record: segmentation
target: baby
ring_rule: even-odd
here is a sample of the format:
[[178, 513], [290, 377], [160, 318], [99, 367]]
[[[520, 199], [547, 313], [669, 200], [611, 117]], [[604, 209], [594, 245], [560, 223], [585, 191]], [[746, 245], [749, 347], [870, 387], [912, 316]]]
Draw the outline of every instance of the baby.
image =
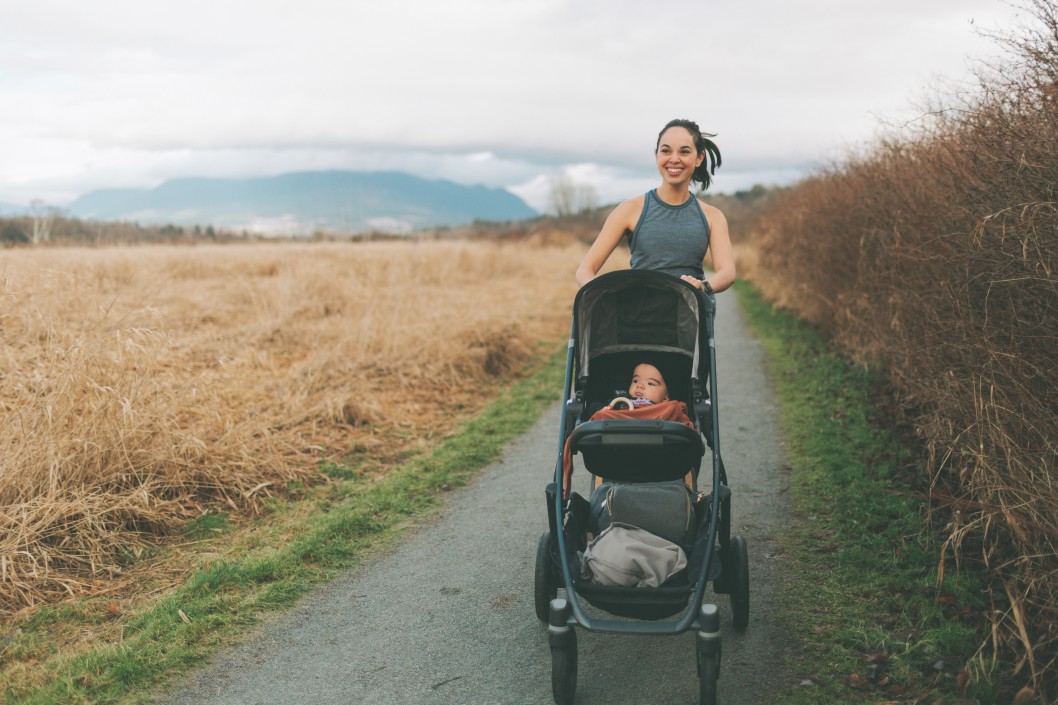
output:
[[[693, 427], [692, 423], [687, 414], [687, 407], [683, 402], [670, 400], [667, 384], [658, 368], [648, 363], [640, 363], [634, 369], [628, 392], [629, 397], [619, 397], [614, 399], [606, 406], [593, 413], [589, 420], [593, 421], [620, 418], [629, 418], [628, 414], [612, 412], [636, 411], [642, 409], [641, 413], [631, 413], [632, 417], [640, 417], [646, 419], [674, 421]], [[563, 452], [564, 496], [568, 497], [573, 466], [568, 437]], [[597, 491], [604, 481], [602, 475], [595, 475], [593, 485]], [[688, 472], [684, 481], [689, 487], [694, 488], [693, 472]], [[650, 410], [645, 407], [660, 405], [669, 401], [673, 403]], [[597, 504], [601, 499], [593, 492], [591, 501]]]
[[667, 386], [661, 373], [655, 366], [645, 363], [641, 363], [635, 367], [628, 392], [631, 398], [625, 397], [618, 397], [613, 400], [604, 408], [612, 410], [620, 410], [636, 408], [669, 400]]

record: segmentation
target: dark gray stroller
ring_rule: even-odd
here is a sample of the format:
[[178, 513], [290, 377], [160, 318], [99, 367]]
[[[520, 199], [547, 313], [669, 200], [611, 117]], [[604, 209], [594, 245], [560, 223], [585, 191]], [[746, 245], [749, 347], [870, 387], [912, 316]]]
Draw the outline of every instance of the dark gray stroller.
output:
[[[560, 426], [558, 459], [553, 480], [545, 489], [549, 528], [540, 538], [536, 557], [534, 598], [537, 617], [548, 624], [554, 700], [560, 705], [574, 702], [577, 673], [576, 628], [613, 633], [668, 635], [697, 630], [697, 667], [702, 705], [715, 704], [721, 656], [718, 606], [703, 602], [707, 583], [712, 582], [715, 593], [730, 595], [735, 630], [747, 628], [749, 611], [748, 553], [743, 537], [731, 536], [731, 494], [720, 453], [713, 330], [716, 299], [669, 275], [647, 271], [620, 271], [598, 277], [580, 289], [575, 299], [564, 391], [565, 407]], [[687, 555], [687, 567], [656, 587], [602, 585], [583, 575], [580, 562], [590, 534], [598, 531], [589, 501], [572, 489], [563, 467], [563, 450], [581, 457], [588, 472], [614, 483], [671, 483], [691, 474], [694, 484], [693, 527], [682, 547]], [[693, 425], [664, 420], [624, 419], [590, 420], [594, 412], [625, 390], [633, 365], [647, 358], [664, 370], [670, 398], [685, 402]], [[711, 449], [711, 472], [699, 477], [706, 446]], [[619, 619], [588, 616], [582, 601]]]

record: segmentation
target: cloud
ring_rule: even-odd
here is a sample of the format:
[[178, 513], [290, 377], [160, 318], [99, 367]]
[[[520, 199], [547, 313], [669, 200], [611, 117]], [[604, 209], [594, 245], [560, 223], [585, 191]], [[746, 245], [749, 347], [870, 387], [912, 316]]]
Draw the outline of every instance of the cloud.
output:
[[239, 176], [316, 168], [387, 169], [502, 187], [536, 200], [548, 177], [580, 168], [605, 202], [654, 179], [652, 144], [660, 126], [673, 117], [690, 117], [717, 136], [725, 160], [716, 187], [790, 177], [875, 134], [883, 117], [899, 122], [914, 116], [914, 100], [940, 75], [968, 76], [969, 57], [997, 53], [974, 29], [1010, 25], [1015, 10], [997, 0], [894, 0], [885, 4], [824, 0], [765, 0], [720, 4], [673, 0], [662, 7], [629, 0], [391, 0], [375, 3], [328, 0], [191, 0], [150, 3], [110, 0], [82, 3], [41, 0], [7, 7], [0, 29], [0, 199], [65, 201], [88, 188], [152, 184], [174, 176]]

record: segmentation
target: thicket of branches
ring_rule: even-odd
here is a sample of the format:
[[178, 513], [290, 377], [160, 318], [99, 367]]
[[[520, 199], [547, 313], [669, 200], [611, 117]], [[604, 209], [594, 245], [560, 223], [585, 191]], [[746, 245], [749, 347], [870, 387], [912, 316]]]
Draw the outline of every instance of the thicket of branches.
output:
[[927, 451], [934, 500], [946, 510], [944, 556], [982, 568], [990, 580], [993, 633], [976, 663], [981, 670], [999, 666], [1007, 675], [1030, 681], [1045, 698], [1058, 696], [1058, 380], [1058, 108], [1058, 11], [1053, 0], [1030, 0], [1031, 26], [998, 38], [1009, 51], [1002, 66], [982, 68], [973, 97], [947, 98], [959, 105], [935, 110], [920, 122], [779, 195], [774, 210], [760, 223], [755, 240], [759, 256], [758, 283], [769, 297], [819, 325], [859, 359], [883, 368], [912, 414]]

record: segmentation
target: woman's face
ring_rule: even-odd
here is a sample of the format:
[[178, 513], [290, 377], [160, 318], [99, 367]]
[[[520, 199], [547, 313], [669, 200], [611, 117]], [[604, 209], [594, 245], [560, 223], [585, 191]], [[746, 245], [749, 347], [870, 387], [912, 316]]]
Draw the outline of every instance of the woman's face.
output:
[[647, 364], [639, 364], [635, 369], [629, 389], [631, 397], [646, 399], [654, 403], [658, 403], [668, 400], [667, 387], [659, 370], [654, 366]]
[[703, 161], [705, 154], [697, 152], [692, 134], [685, 128], [676, 126], [668, 129], [662, 134], [657, 147], [656, 160], [658, 169], [665, 182], [674, 185], [689, 184], [694, 171]]

